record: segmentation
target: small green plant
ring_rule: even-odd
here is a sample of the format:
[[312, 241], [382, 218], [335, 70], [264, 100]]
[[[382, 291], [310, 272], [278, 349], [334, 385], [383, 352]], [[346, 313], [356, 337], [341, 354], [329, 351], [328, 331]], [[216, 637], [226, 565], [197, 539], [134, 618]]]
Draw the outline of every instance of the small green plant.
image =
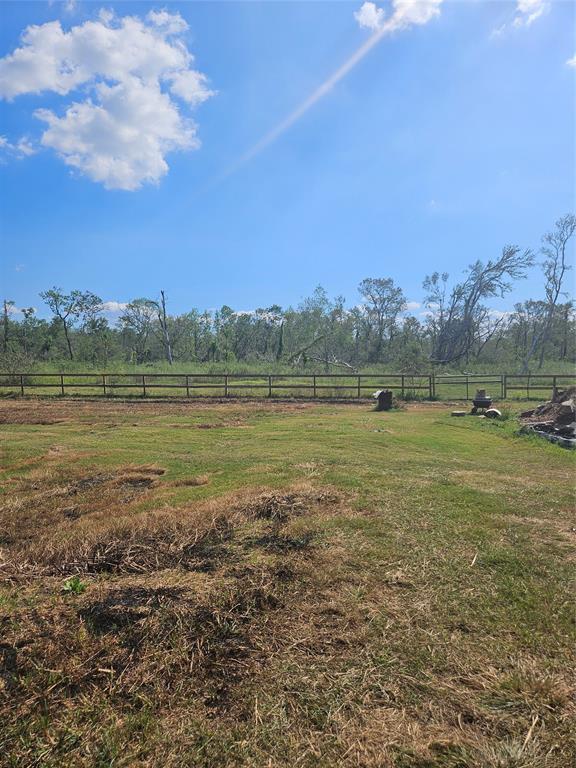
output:
[[74, 575], [64, 581], [62, 588], [63, 593], [78, 595], [83, 593], [87, 589], [87, 584], [81, 580], [78, 575]]

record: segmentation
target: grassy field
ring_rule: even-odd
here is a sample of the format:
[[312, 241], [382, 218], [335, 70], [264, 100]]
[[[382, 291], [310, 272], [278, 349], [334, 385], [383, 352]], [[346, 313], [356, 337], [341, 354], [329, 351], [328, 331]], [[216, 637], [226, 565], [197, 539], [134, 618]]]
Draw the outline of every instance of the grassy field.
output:
[[375, 413], [365, 404], [88, 402], [0, 400], [0, 764], [8, 766], [188, 767], [543, 768], [566, 768], [576, 760], [574, 684], [574, 585], [575, 539], [573, 454], [537, 439], [517, 436], [515, 420], [452, 419], [445, 404], [413, 405], [402, 411]]

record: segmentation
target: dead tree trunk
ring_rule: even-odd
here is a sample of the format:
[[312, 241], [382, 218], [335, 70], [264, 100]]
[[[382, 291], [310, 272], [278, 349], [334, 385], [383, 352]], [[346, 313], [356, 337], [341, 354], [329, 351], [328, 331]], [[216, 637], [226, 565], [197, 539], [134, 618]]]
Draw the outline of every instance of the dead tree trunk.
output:
[[167, 358], [169, 365], [173, 365], [173, 359], [171, 342], [167, 322], [165, 293], [162, 289], [160, 292], [161, 296], [161, 300], [158, 315], [160, 326], [162, 331], [163, 341]]

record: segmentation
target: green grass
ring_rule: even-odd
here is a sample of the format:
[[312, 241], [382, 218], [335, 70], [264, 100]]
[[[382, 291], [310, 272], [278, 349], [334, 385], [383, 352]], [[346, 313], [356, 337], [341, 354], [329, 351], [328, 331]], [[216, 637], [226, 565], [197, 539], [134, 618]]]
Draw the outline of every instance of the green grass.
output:
[[[572, 667], [574, 659], [574, 454], [545, 442], [516, 435], [516, 420], [453, 419], [440, 404], [378, 414], [365, 405], [229, 403], [224, 404], [80, 403], [52, 401], [1, 403], [0, 524], [5, 523], [5, 562], [15, 564], [0, 592], [0, 619], [7, 628], [6, 648], [17, 648], [19, 672], [6, 673], [6, 727], [0, 739], [6, 765], [153, 766], [352, 766], [410, 768], [564, 768], [576, 759]], [[185, 527], [198, 510], [234, 510], [235, 499], [256, 498], [264, 490], [301, 495], [307, 512], [278, 523], [233, 516], [233, 536], [219, 539], [212, 570], [169, 569], [81, 575], [84, 591], [62, 592], [63, 577], [38, 568], [70, 538], [73, 546], [121, 520], [154, 533], [161, 545], [163, 519]], [[101, 637], [87, 618], [119, 591], [184, 588], [221, 617], [201, 641], [204, 656], [189, 646], [189, 617], [176, 603], [165, 630], [155, 635], [166, 605], [148, 616], [149, 602], [138, 604], [127, 624], [126, 599], [114, 608], [117, 623]], [[146, 473], [146, 466], [165, 470], [141, 493], [107, 482], [84, 488], [81, 478]], [[136, 633], [145, 645], [144, 661], [107, 659], [110, 642], [121, 651]], [[241, 595], [250, 594], [256, 579], [269, 607], [234, 609]], [[334, 494], [335, 502], [309, 502], [310, 487]], [[284, 566], [296, 575], [270, 587], [270, 573]], [[267, 549], [255, 544], [263, 536], [295, 549]], [[217, 673], [220, 664], [233, 671], [224, 685]], [[62, 518], [69, 508], [78, 508], [79, 519]], [[210, 655], [226, 648], [228, 662]], [[47, 540], [54, 550], [43, 562]], [[91, 669], [95, 682], [81, 682]]]

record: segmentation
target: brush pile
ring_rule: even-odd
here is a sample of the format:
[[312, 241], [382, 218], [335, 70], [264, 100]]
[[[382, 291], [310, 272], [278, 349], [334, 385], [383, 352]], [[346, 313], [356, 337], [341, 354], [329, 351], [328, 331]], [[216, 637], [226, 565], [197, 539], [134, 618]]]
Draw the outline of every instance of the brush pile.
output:
[[557, 442], [565, 447], [576, 448], [576, 386], [565, 389], [555, 391], [551, 400], [534, 409], [521, 413], [520, 419], [525, 430], [534, 432], [553, 442]]

